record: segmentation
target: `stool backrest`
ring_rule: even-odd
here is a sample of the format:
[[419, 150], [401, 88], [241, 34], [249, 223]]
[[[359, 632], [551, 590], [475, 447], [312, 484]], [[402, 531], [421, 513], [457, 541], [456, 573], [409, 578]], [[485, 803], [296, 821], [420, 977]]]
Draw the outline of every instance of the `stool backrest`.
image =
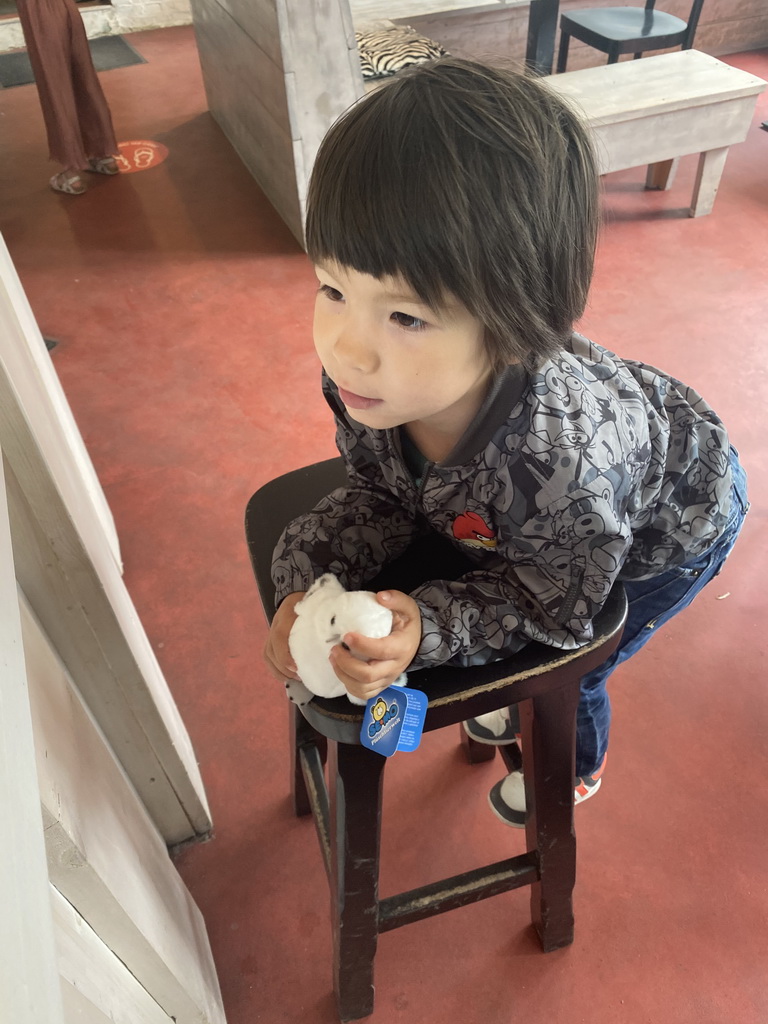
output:
[[337, 488], [345, 485], [347, 478], [343, 460], [339, 457], [289, 472], [263, 485], [250, 499], [246, 510], [245, 527], [250, 556], [265, 613], [270, 621], [275, 611], [275, 589], [271, 576], [272, 555], [280, 535], [289, 522], [312, 509], [321, 499]]

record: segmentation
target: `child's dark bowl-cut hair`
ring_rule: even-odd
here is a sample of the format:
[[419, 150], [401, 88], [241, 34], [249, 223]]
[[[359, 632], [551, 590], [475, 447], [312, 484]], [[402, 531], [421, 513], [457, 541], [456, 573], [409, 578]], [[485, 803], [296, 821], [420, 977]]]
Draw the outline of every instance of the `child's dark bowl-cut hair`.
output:
[[306, 228], [307, 251], [314, 262], [332, 261], [374, 277], [401, 276], [426, 305], [437, 308], [448, 291], [485, 325], [488, 350], [497, 368], [516, 361], [533, 370], [561, 349], [584, 310], [593, 269], [598, 220], [598, 174], [587, 130], [576, 113], [540, 80], [522, 73], [458, 58], [444, 58], [407, 70], [350, 108], [329, 131], [320, 147], [310, 182]]

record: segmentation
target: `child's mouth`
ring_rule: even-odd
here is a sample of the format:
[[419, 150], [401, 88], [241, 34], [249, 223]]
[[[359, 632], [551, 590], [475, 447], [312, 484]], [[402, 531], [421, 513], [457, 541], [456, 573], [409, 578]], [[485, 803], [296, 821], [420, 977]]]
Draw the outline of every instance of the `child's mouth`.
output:
[[346, 407], [356, 409], [368, 409], [382, 403], [381, 399], [363, 397], [339, 387], [338, 390], [340, 398]]

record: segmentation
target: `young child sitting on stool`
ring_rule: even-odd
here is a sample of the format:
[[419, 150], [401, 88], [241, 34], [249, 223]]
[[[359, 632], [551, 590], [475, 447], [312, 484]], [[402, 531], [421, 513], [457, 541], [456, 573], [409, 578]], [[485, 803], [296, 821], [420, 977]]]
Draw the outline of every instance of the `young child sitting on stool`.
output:
[[[387, 589], [377, 597], [396, 614], [392, 634], [376, 641], [349, 634], [331, 653], [333, 668], [352, 694], [368, 700], [403, 672], [437, 665], [476, 666], [511, 655], [533, 640], [568, 650], [590, 641], [593, 620], [617, 579], [627, 591], [630, 614], [618, 653], [583, 679], [577, 720], [576, 800], [596, 793], [606, 757], [610, 717], [607, 681], [615, 666], [635, 652], [717, 574], [737, 537], [747, 508], [745, 475], [720, 419], [694, 390], [656, 369], [618, 356], [572, 331], [584, 309], [591, 280], [598, 221], [598, 175], [587, 131], [573, 112], [537, 78], [448, 57], [406, 72], [356, 104], [331, 128], [318, 153], [309, 191], [306, 239], [319, 281], [313, 339], [324, 369], [323, 390], [337, 421], [337, 442], [348, 471], [348, 484], [287, 527], [276, 549], [273, 570], [279, 604], [265, 652], [268, 665], [283, 680], [295, 673], [286, 644], [296, 603], [318, 575], [331, 571], [350, 589], [361, 588], [419, 537], [437, 533], [467, 557], [461, 576], [428, 580], [408, 593]], [[493, 787], [491, 805], [504, 822], [522, 826], [526, 812], [521, 775], [517, 771]], [[489, 742], [514, 742], [514, 725], [501, 713], [465, 724], [470, 735]]]

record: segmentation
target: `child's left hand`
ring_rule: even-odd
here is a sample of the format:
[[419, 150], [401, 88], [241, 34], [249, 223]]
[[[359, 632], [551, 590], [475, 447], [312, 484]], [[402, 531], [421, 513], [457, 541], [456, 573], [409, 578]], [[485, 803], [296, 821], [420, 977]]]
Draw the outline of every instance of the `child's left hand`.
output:
[[341, 639], [351, 650], [346, 650], [338, 644], [331, 650], [330, 661], [336, 674], [351, 694], [366, 701], [375, 696], [393, 682], [401, 673], [405, 672], [418, 651], [421, 640], [421, 615], [417, 602], [404, 593], [394, 590], [380, 592], [376, 595], [378, 602], [393, 612], [393, 625], [389, 636], [379, 639], [372, 639], [356, 633], [348, 633]]

